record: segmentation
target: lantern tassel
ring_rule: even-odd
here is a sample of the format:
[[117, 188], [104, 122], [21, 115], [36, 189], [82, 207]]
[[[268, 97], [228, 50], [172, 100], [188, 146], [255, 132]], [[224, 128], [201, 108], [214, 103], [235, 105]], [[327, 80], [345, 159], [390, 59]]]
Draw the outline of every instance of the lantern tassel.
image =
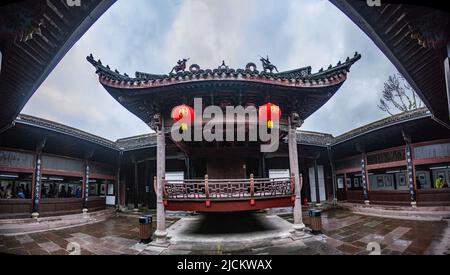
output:
[[185, 131], [189, 128], [188, 127], [187, 123], [182, 123], [181, 125], [181, 129], [184, 131]]

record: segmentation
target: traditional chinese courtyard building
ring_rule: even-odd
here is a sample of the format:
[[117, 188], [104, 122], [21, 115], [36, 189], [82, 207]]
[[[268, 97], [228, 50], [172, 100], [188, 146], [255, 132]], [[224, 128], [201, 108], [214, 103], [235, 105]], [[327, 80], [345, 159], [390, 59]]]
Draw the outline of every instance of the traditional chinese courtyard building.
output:
[[[15, 121], [15, 125], [0, 135], [0, 182], [5, 191], [11, 185], [11, 198], [0, 198], [0, 218], [29, 217], [32, 213], [35, 194], [38, 156], [41, 160], [40, 195], [37, 208], [41, 216], [80, 213], [84, 207], [92, 211], [115, 205], [130, 208], [156, 208], [156, 196], [153, 179], [156, 174], [156, 134], [151, 134], [121, 139], [113, 142], [64, 125], [30, 116], [20, 115]], [[450, 188], [437, 189], [435, 183], [440, 174], [450, 183], [450, 130], [434, 120], [431, 113], [424, 108], [414, 111], [393, 116], [356, 129], [336, 137], [327, 134], [304, 131], [297, 131], [299, 170], [302, 175], [302, 198], [312, 202], [331, 203], [335, 197], [339, 203], [348, 202], [363, 204], [365, 200], [372, 205], [408, 206], [412, 203], [418, 207], [450, 205]], [[167, 147], [166, 160], [166, 174], [173, 178], [188, 177], [188, 171], [194, 176], [192, 164], [174, 144]], [[277, 177], [289, 169], [289, 157], [284, 143], [284, 152], [265, 157], [265, 167], [259, 166], [251, 168], [256, 178], [262, 175]], [[413, 197], [408, 180], [407, 148], [411, 148], [413, 174]], [[16, 191], [22, 184], [27, 191], [24, 199], [15, 197]], [[367, 172], [366, 197], [362, 178], [363, 170]], [[85, 189], [87, 182], [89, 191], [77, 195], [77, 188]], [[363, 159], [368, 162], [364, 170], [360, 164]], [[318, 180], [316, 182], [314, 167], [317, 167]], [[61, 194], [63, 187], [66, 192]]]
[[[436, 183], [439, 178], [450, 184], [449, 69], [449, 48], [448, 29], [425, 24], [429, 18], [437, 18], [448, 25], [448, 14], [406, 5], [367, 6], [363, 0], [331, 1], [361, 27], [394, 64], [418, 93], [428, 108], [399, 114], [364, 126], [338, 136], [299, 130], [301, 123], [329, 100], [345, 81], [350, 67], [360, 58], [359, 54], [313, 74], [310, 67], [283, 72], [271, 72], [276, 68], [267, 66], [270, 72], [258, 71], [256, 64], [250, 63], [243, 69], [230, 69], [224, 63], [216, 69], [201, 69], [197, 64], [186, 69], [183, 59], [173, 73], [163, 74], [136, 73], [133, 77], [120, 73], [90, 56], [88, 60], [96, 69], [100, 82], [114, 98], [151, 127], [155, 133], [112, 141], [54, 122], [25, 115], [17, 115], [38, 86], [80, 36], [114, 1], [91, 0], [73, 14], [62, 1], [39, 1], [41, 7], [30, 22], [37, 23], [21, 29], [3, 32], [0, 43], [3, 58], [0, 77], [0, 183], [1, 188], [0, 219], [60, 215], [95, 211], [111, 206], [131, 209], [158, 208], [158, 235], [164, 237], [164, 210], [215, 211], [236, 211], [295, 206], [295, 226], [302, 228], [300, 209], [304, 202], [325, 203], [345, 203], [413, 207], [450, 206], [450, 188], [438, 188]], [[173, 124], [172, 109], [183, 105], [192, 106], [195, 97], [201, 97], [205, 107], [215, 105], [224, 108], [238, 105], [260, 107], [270, 103], [282, 110], [279, 122], [279, 148], [275, 152], [261, 153], [259, 141], [198, 141], [192, 142], [174, 141], [169, 133]], [[7, 15], [13, 19], [16, 15], [16, 9]], [[15, 81], [19, 74], [22, 81]]]
[[[157, 133], [156, 150], [156, 183], [158, 227], [156, 236], [165, 237], [165, 210], [202, 211], [206, 212], [243, 211], [279, 207], [294, 206], [294, 226], [303, 227], [301, 212], [301, 180], [296, 142], [296, 130], [306, 118], [328, 101], [345, 81], [351, 66], [361, 57], [356, 53], [353, 57], [315, 73], [311, 73], [311, 66], [284, 72], [273, 73], [278, 70], [268, 59], [261, 58], [263, 69], [260, 73], [254, 63], [248, 63], [244, 69], [231, 69], [223, 63], [215, 69], [201, 69], [199, 65], [193, 64], [186, 71], [186, 59], [179, 61], [170, 74], [162, 75], [137, 72], [133, 78], [112, 70], [91, 55], [86, 58], [96, 69], [100, 82], [116, 100], [146, 123]], [[267, 117], [277, 117], [280, 121], [273, 126], [273, 118], [267, 118], [267, 128], [278, 127], [277, 142], [287, 136], [287, 145], [264, 155], [260, 149], [260, 143], [247, 139], [238, 141], [234, 138], [224, 141], [220, 138], [212, 141], [202, 138], [193, 142], [184, 140], [176, 140], [171, 133], [174, 118], [173, 113], [184, 108], [184, 116], [191, 110], [195, 99], [202, 99], [200, 109], [213, 105], [224, 111], [229, 107], [241, 106], [245, 107], [252, 106], [258, 109], [260, 118], [267, 111]], [[184, 154], [184, 162], [188, 163], [186, 174], [172, 175], [166, 173], [166, 154]], [[286, 172], [275, 175], [266, 173], [267, 160], [278, 157], [288, 157]], [[245, 131], [250, 137], [252, 124], [244, 118], [227, 117], [218, 123], [234, 128], [237, 123], [249, 128]], [[199, 126], [207, 124], [211, 118], [199, 118]], [[316, 166], [314, 170], [315, 179], [318, 180], [319, 172]], [[220, 131], [216, 125], [214, 131]]]

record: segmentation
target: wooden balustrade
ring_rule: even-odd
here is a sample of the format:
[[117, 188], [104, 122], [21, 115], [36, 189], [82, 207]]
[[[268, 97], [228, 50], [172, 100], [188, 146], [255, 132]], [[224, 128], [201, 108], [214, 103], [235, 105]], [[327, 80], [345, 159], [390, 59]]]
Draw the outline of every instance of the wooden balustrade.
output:
[[233, 200], [248, 199], [289, 197], [293, 195], [292, 182], [292, 178], [266, 179], [261, 179], [250, 177], [250, 179], [209, 179], [206, 175], [204, 180], [189, 180], [165, 181], [164, 186], [164, 199], [169, 200], [213, 200], [217, 201], [224, 200]]

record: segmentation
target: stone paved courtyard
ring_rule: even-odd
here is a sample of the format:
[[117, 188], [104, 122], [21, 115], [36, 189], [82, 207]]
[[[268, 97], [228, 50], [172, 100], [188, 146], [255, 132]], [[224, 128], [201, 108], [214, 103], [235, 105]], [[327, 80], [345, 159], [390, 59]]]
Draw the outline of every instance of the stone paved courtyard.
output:
[[[367, 243], [376, 242], [380, 244], [382, 254], [449, 254], [449, 227], [447, 221], [418, 221], [402, 220], [356, 215], [344, 210], [331, 210], [323, 213], [323, 219], [324, 235], [316, 235], [312, 237], [299, 239], [277, 239], [261, 247], [239, 250], [235, 254], [368, 254]], [[13, 236], [0, 236], [0, 253], [41, 255], [56, 254], [69, 254], [66, 250], [69, 243], [75, 242], [81, 245], [81, 255], [100, 254], [209, 254], [213, 252], [174, 244], [168, 248], [157, 248], [139, 244], [137, 217], [120, 215], [98, 223], [53, 231]], [[171, 218], [167, 222], [171, 224], [177, 219]], [[224, 254], [219, 249], [212, 254]], [[308, 217], [304, 217], [305, 222], [308, 226]], [[290, 217], [286, 215], [285, 220], [291, 221]]]

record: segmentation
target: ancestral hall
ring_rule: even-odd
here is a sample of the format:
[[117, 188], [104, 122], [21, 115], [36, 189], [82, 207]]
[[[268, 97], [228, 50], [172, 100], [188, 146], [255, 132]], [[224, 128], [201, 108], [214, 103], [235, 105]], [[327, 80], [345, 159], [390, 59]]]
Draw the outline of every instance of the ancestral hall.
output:
[[[325, 133], [302, 131], [297, 128], [315, 109], [320, 107], [335, 93], [345, 80], [349, 69], [360, 57], [357, 53], [353, 58], [314, 74], [309, 67], [287, 72], [258, 72], [254, 63], [242, 70], [231, 70], [223, 63], [220, 68], [204, 71], [194, 66], [189, 70], [160, 76], [138, 73], [132, 78], [122, 75], [89, 56], [88, 60], [96, 67], [100, 81], [113, 96], [155, 129], [156, 133], [120, 139], [114, 142], [58, 123], [26, 115], [19, 115], [8, 129], [0, 133], [0, 186], [4, 195], [0, 199], [0, 219], [36, 216], [51, 216], [100, 210], [108, 206], [131, 209], [159, 207], [159, 233], [164, 241], [164, 210], [187, 210], [204, 212], [252, 210], [297, 205], [296, 228], [302, 228], [302, 222], [297, 209], [304, 203], [329, 203], [344, 202], [379, 205], [420, 207], [450, 205], [450, 130], [425, 108], [388, 117], [335, 137]], [[171, 110], [191, 105], [193, 96], [201, 97], [205, 105], [227, 106], [235, 104], [264, 106], [269, 103], [278, 107], [282, 115], [279, 121], [280, 145], [276, 152], [260, 153], [259, 142], [205, 142], [174, 142], [169, 132], [175, 122]], [[445, 188], [438, 188], [436, 181], [443, 177]]]
[[[353, 57], [315, 73], [311, 73], [311, 66], [283, 72], [272, 72], [279, 70], [266, 58], [261, 58], [264, 70], [258, 71], [255, 63], [248, 63], [244, 69], [231, 69], [224, 62], [215, 69], [201, 69], [199, 65], [193, 64], [186, 70], [188, 59], [181, 59], [168, 75], [153, 74], [136, 72], [134, 78], [102, 64], [101, 60], [95, 60], [92, 54], [86, 58], [96, 69], [100, 82], [116, 100], [150, 126], [157, 134], [156, 178], [157, 210], [157, 240], [163, 240], [166, 234], [165, 223], [165, 210], [201, 211], [206, 212], [255, 210], [268, 208], [294, 206], [294, 227], [302, 228], [301, 205], [301, 179], [299, 171], [296, 137], [296, 129], [300, 127], [304, 120], [329, 100], [343, 84], [351, 67], [361, 56], [356, 52]], [[276, 126], [280, 133], [276, 138], [281, 139], [287, 136], [289, 163], [289, 169], [282, 173], [267, 175], [263, 173], [266, 159], [273, 156], [262, 153], [256, 141], [206, 141], [188, 142], [176, 140], [169, 134], [181, 111], [186, 115], [191, 109], [195, 98], [201, 98], [204, 107], [215, 105], [223, 109], [229, 106], [258, 107], [261, 116], [262, 105], [269, 110], [267, 114], [267, 128], [274, 128], [272, 117], [279, 119]], [[166, 175], [166, 143], [173, 144], [176, 150], [184, 155], [188, 164], [187, 175]], [[231, 120], [224, 119], [222, 123], [226, 125], [243, 123], [247, 127], [252, 127], [244, 120], [239, 121], [233, 117]], [[279, 148], [274, 154], [281, 154], [284, 148]], [[205, 119], [199, 123], [203, 125], [209, 122]], [[316, 168], [316, 180], [319, 175]]]
[[[327, 69], [312, 74], [310, 66], [282, 73], [266, 58], [261, 58], [263, 69], [259, 72], [254, 62], [238, 70], [229, 69], [224, 61], [217, 69], [204, 70], [195, 64], [187, 67], [187, 59], [181, 59], [168, 75], [138, 73], [133, 77], [112, 70], [91, 56], [87, 59], [94, 65], [106, 90], [124, 106], [147, 123], [156, 133], [111, 141], [58, 123], [18, 113], [27, 101], [70, 48], [102, 13], [116, 0], [85, 0], [81, 8], [71, 8], [62, 1], [27, 1], [0, 8], [5, 22], [22, 21], [4, 27], [0, 40], [1, 61], [0, 94], [0, 219], [53, 216], [100, 210], [109, 206], [123, 209], [158, 208], [158, 232], [160, 241], [164, 241], [164, 210], [237, 211], [295, 205], [295, 227], [302, 228], [300, 204], [345, 202], [360, 204], [411, 207], [450, 206], [450, 128], [449, 119], [450, 71], [449, 67], [450, 43], [448, 13], [418, 6], [384, 4], [380, 7], [371, 7], [359, 0], [330, 0], [369, 36], [417, 92], [427, 107], [382, 119], [335, 137], [329, 134], [301, 131], [297, 127], [332, 96], [345, 81], [349, 69], [360, 56], [356, 55]], [[175, 142], [168, 133], [175, 122], [173, 109], [185, 111], [196, 97], [201, 97], [206, 106], [277, 106], [267, 116], [267, 128], [278, 129], [268, 117], [279, 115], [280, 145], [276, 152], [264, 153], [259, 151], [260, 142], [245, 141], [233, 142]]]

